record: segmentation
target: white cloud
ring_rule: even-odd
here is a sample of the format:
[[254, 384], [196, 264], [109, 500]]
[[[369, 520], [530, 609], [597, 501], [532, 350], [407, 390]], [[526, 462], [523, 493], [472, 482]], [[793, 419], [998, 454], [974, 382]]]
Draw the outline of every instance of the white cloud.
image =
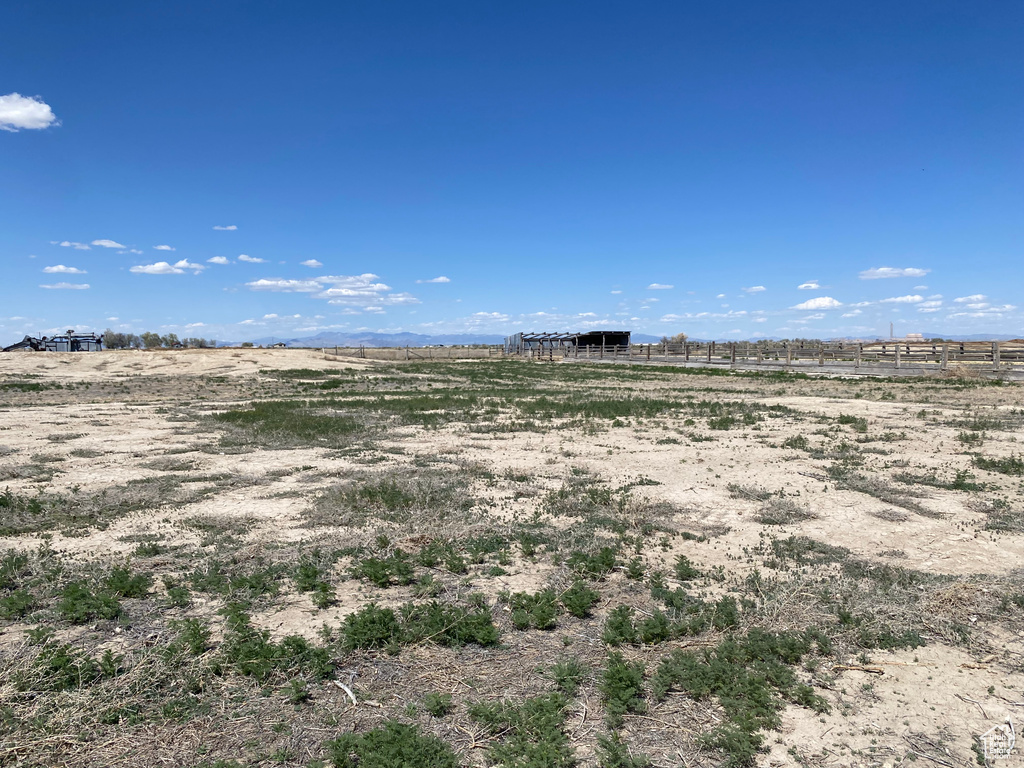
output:
[[969, 317], [974, 318], [1000, 318], [1005, 314], [1018, 308], [1014, 305], [1007, 304], [998, 306], [992, 306], [983, 302], [981, 305], [968, 304], [966, 308], [972, 308], [977, 306], [977, 310], [970, 312], [955, 312], [948, 315], [947, 318]]
[[38, 97], [23, 96], [17, 92], [0, 96], [0, 130], [11, 132], [17, 132], [22, 129], [31, 130], [37, 130], [60, 124], [50, 107]]
[[685, 313], [679, 314], [671, 313], [664, 315], [660, 318], [660, 322], [676, 322], [684, 320], [732, 319], [745, 317], [749, 314], [744, 310], [737, 311], [731, 310], [724, 313], [701, 312], [697, 313]]
[[162, 275], [169, 274], [183, 274], [187, 268], [193, 270], [197, 273], [205, 268], [201, 265], [189, 262], [183, 259], [172, 265], [166, 261], [162, 261], [147, 265], [140, 265], [132, 266], [128, 271], [138, 274]]
[[112, 248], [125, 249], [127, 246], [121, 244], [109, 239], [98, 239], [91, 242], [91, 245], [108, 248]]
[[866, 270], [859, 273], [860, 279], [878, 279], [908, 277], [922, 277], [932, 271], [928, 269], [912, 268], [902, 268], [880, 267]]
[[225, 257], [219, 256], [215, 256], [207, 260], [208, 263], [216, 264], [221, 265], [226, 265], [231, 263], [230, 260]]
[[652, 283], [646, 287], [649, 290], [666, 290], [673, 289], [675, 286], [668, 284]]
[[792, 309], [801, 310], [811, 310], [834, 309], [841, 307], [842, 303], [831, 297], [825, 296], [817, 297], [801, 303], [792, 307]]
[[225, 231], [234, 231], [239, 228], [235, 225], [225, 225], [227, 226], [220, 225], [216, 225], [212, 227], [214, 230]]
[[762, 292], [766, 291], [766, 288], [763, 286], [757, 285], [759, 286], [746, 287], [742, 288], [743, 291], [750, 294]]
[[259, 291], [288, 292], [306, 292], [310, 293], [319, 291], [324, 287], [320, 283], [314, 280], [296, 280], [271, 278], [273, 279], [260, 279], [245, 284], [250, 290]]
[[723, 293], [719, 293], [721, 294], [717, 294], [715, 298], [718, 299], [722, 299], [726, 297], [727, 296]]
[[89, 245], [83, 243], [72, 241], [65, 241], [67, 240], [59, 242], [55, 241], [51, 241], [51, 245], [52, 244], [58, 245], [62, 247], [69, 247], [73, 248], [77, 250], [90, 250]]
[[880, 303], [906, 303], [915, 304], [924, 301], [924, 297], [917, 295], [905, 295], [903, 296], [886, 298], [880, 300]]
[[854, 317], [862, 314], [862, 310], [858, 309], [854, 309], [847, 313], [842, 314], [842, 317], [845, 318]]
[[986, 300], [988, 296], [981, 294], [973, 294], [973, 295], [956, 298], [955, 297], [954, 302], [959, 303], [975, 303]]
[[618, 295], [622, 293], [622, 291], [620, 290], [613, 290], [609, 292], [613, 295]]
[[48, 273], [77, 274], [86, 274], [86, 271], [80, 269], [59, 264], [59, 265], [44, 267], [43, 272]]
[[246, 283], [247, 288], [256, 291], [291, 292], [311, 293], [313, 298], [326, 300], [329, 304], [350, 307], [356, 307], [366, 312], [384, 312], [383, 307], [419, 304], [421, 300], [408, 293], [388, 293], [390, 286], [380, 282], [377, 275], [367, 273], [362, 275], [350, 276], [327, 275], [308, 280], [300, 280], [277, 278], [266, 278]]
[[[143, 254], [143, 251], [138, 249], [131, 249], [127, 250], [127, 252], [128, 253], [139, 255]], [[118, 253], [125, 253], [125, 251], [122, 251]]]
[[313, 268], [318, 268], [324, 266], [321, 262], [315, 259], [309, 259], [302, 262], [301, 261], [301, 265]]
[[153, 264], [145, 265], [138, 265], [130, 267], [129, 271], [133, 273], [140, 274], [162, 275], [163, 274], [183, 274], [184, 270], [173, 266], [164, 260]]
[[90, 289], [90, 284], [75, 284], [64, 282], [53, 284], [44, 284], [39, 286], [40, 288], [49, 289], [61, 289], [82, 290]]
[[449, 278], [445, 276], [439, 276], [434, 278], [417, 280], [416, 283], [449, 283], [451, 282]]
[[239, 261], [251, 263], [265, 263], [265, 259], [250, 256], [245, 254], [241, 254], [237, 257]]
[[918, 291], [923, 291], [928, 290], [928, 286], [926, 285], [917, 285], [919, 286], [914, 286], [913, 290]]
[[940, 300], [928, 300], [920, 303], [918, 307], [919, 311], [924, 309], [941, 307], [944, 303]]
[[797, 286], [798, 290], [819, 290], [821, 287], [817, 280], [810, 280]]
[[155, 250], [168, 251], [172, 251], [177, 250], [169, 245], [158, 245], [153, 247]]
[[766, 322], [768, 318], [764, 317], [755, 317], [754, 319], [753, 317], [753, 322], [758, 323]]

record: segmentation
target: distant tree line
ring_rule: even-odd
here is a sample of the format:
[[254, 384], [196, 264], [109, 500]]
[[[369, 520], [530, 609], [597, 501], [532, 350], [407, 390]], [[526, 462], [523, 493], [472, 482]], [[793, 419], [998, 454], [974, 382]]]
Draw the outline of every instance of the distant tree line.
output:
[[173, 333], [162, 335], [152, 332], [146, 332], [139, 334], [115, 332], [108, 328], [104, 333], [104, 346], [109, 349], [135, 349], [182, 348], [212, 348], [216, 346], [216, 340], [193, 337], [179, 339], [177, 335]]

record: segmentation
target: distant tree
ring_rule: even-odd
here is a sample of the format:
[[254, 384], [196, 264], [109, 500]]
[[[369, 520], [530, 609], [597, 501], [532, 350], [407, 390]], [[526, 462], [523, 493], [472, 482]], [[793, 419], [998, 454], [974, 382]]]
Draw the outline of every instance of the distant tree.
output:
[[176, 334], [170, 333], [161, 338], [164, 345], [169, 348], [180, 346], [181, 343]]
[[661, 338], [659, 343], [664, 344], [682, 344], [688, 340], [688, 335], [685, 333], [678, 333], [670, 337], [665, 335]]
[[150, 349], [162, 347], [165, 339], [158, 334], [153, 332], [145, 332], [140, 335], [140, 338], [145, 348]]
[[254, 347], [254, 346], [253, 342], [244, 342], [240, 345], [244, 348], [250, 348]]

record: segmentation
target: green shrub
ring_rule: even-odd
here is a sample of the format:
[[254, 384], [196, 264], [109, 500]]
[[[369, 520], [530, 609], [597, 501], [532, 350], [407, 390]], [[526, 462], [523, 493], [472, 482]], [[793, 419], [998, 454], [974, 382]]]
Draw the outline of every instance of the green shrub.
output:
[[605, 706], [607, 723], [610, 728], [616, 729], [621, 727], [624, 715], [628, 712], [642, 713], [646, 711], [646, 704], [643, 699], [643, 685], [644, 667], [641, 662], [627, 662], [621, 653], [616, 651], [609, 654], [606, 667], [599, 686]]
[[652, 679], [652, 689], [656, 698], [661, 699], [673, 688], [678, 688], [699, 699], [716, 695], [729, 720], [701, 737], [705, 745], [725, 752], [728, 766], [749, 765], [763, 745], [763, 731], [778, 729], [780, 722], [779, 713], [787, 700], [808, 707], [818, 712], [828, 711], [827, 703], [807, 686], [799, 682], [792, 668], [812, 649], [816, 633], [793, 634], [789, 633], [774, 634], [760, 630], [752, 630], [744, 637], [724, 639], [715, 649], [706, 649], [700, 654], [678, 649], [662, 661]]
[[491, 612], [487, 609], [472, 611], [465, 608], [434, 601], [418, 605], [408, 604], [402, 608], [401, 612], [404, 629], [410, 643], [428, 641], [441, 645], [455, 647], [470, 644], [489, 646], [497, 644], [499, 635], [497, 629], [493, 624]]
[[493, 735], [502, 740], [488, 749], [487, 758], [491, 764], [512, 768], [572, 768], [575, 764], [574, 752], [563, 730], [567, 700], [561, 693], [555, 693], [528, 699], [517, 705], [505, 702], [496, 704], [474, 704], [469, 707], [470, 717], [488, 728]]
[[522, 592], [512, 594], [509, 599], [509, 603], [511, 610], [511, 620], [516, 629], [523, 630], [532, 626], [542, 630], [549, 630], [555, 627], [558, 610], [556, 593], [549, 588], [532, 595]]
[[673, 629], [668, 619], [664, 613], [659, 610], [655, 609], [652, 615], [641, 622], [637, 628], [639, 639], [645, 644], [651, 645], [666, 641], [672, 637], [673, 633]]
[[29, 563], [29, 557], [26, 553], [15, 551], [9, 551], [0, 561], [0, 589], [13, 589], [19, 586], [21, 576], [27, 571]]
[[95, 619], [113, 619], [118, 617], [122, 610], [119, 602], [115, 596], [105, 592], [94, 593], [84, 581], [75, 581], [66, 585], [62, 592], [62, 597], [57, 606], [58, 613], [66, 620], [74, 624], [83, 624]]
[[576, 581], [572, 586], [562, 594], [561, 599], [562, 604], [571, 615], [580, 618], [584, 618], [590, 615], [590, 611], [593, 606], [600, 598], [600, 593], [590, 588], [582, 581]]
[[634, 557], [627, 563], [626, 570], [626, 575], [630, 578], [636, 580], [640, 580], [644, 577], [646, 570], [644, 562], [641, 557]]
[[460, 762], [450, 746], [433, 736], [421, 734], [416, 726], [402, 724], [392, 720], [387, 722], [381, 727], [361, 734], [347, 733], [325, 744], [334, 768], [459, 768]]
[[252, 627], [248, 616], [238, 604], [231, 604], [221, 611], [226, 615], [227, 632], [220, 648], [221, 655], [224, 662], [231, 665], [241, 674], [261, 680], [266, 678], [273, 672], [293, 673], [302, 672], [320, 680], [325, 679], [334, 673], [332, 655], [327, 649], [314, 647], [304, 637], [293, 635], [285, 637], [278, 643], [270, 641], [270, 632]]
[[868, 426], [867, 419], [863, 417], [857, 417], [843, 414], [838, 417], [838, 423], [841, 425], [850, 425], [855, 432], [862, 433], [866, 433], [868, 430]]
[[692, 580], [701, 576], [701, 572], [695, 568], [689, 559], [683, 555], [679, 555], [676, 559], [674, 567], [674, 571], [676, 578], [680, 581], [687, 581]]
[[992, 458], [980, 456], [974, 456], [974, 464], [978, 467], [985, 470], [1002, 474], [1016, 476], [1024, 475], [1024, 457], [1020, 456], [1013, 455], [1003, 458]]
[[785, 439], [782, 443], [783, 448], [808, 451], [810, 447], [809, 442], [804, 435], [796, 435]]
[[492, 621], [491, 612], [486, 609], [474, 611], [433, 601], [425, 604], [407, 604], [400, 610], [400, 617], [391, 608], [380, 608], [373, 603], [346, 617], [342, 630], [342, 644], [344, 648], [385, 649], [395, 653], [403, 645], [427, 641], [446, 646], [459, 646], [472, 643], [483, 646], [495, 645], [498, 640], [498, 632]]
[[571, 657], [555, 663], [550, 670], [552, 678], [558, 688], [567, 696], [575, 695], [585, 675], [586, 670], [582, 663], [577, 658]]
[[612, 733], [611, 738], [599, 733], [597, 754], [599, 768], [649, 768], [652, 764], [646, 754], [631, 755], [627, 745], [621, 741], [618, 733]]
[[211, 635], [210, 630], [200, 619], [192, 618], [187, 618], [179, 621], [172, 622], [171, 626], [178, 632], [180, 642], [191, 655], [198, 656], [205, 652], [209, 646]]
[[638, 634], [633, 622], [634, 616], [634, 610], [628, 606], [618, 606], [609, 612], [602, 635], [602, 639], [606, 644], [617, 647], [623, 644], [636, 642]]
[[371, 602], [362, 609], [346, 616], [342, 630], [342, 646], [347, 649], [375, 649], [400, 646], [404, 641], [405, 635], [394, 611], [389, 608], [380, 608]]
[[423, 707], [432, 717], [442, 717], [451, 712], [455, 708], [451, 694], [443, 694], [435, 692], [429, 692], [424, 696]]
[[141, 598], [147, 596], [152, 584], [152, 577], [147, 574], [138, 574], [132, 575], [129, 569], [125, 567], [115, 567], [108, 576], [105, 582], [106, 589], [115, 595], [128, 598]]
[[617, 565], [617, 553], [614, 547], [604, 547], [594, 554], [589, 554], [581, 551], [573, 552], [567, 560], [567, 565], [584, 577], [593, 580], [602, 580]]
[[361, 560], [353, 567], [352, 574], [353, 578], [364, 578], [379, 587], [384, 588], [390, 587], [393, 582], [403, 585], [407, 585], [413, 582], [415, 577], [414, 570], [408, 561], [408, 556], [402, 550], [397, 550], [386, 558], [369, 557]]
[[1, 598], [0, 599], [0, 617], [8, 619], [17, 619], [25, 616], [32, 611], [36, 604], [34, 596], [26, 590], [16, 590]]
[[16, 676], [17, 687], [24, 691], [61, 691], [74, 690], [89, 686], [102, 677], [103, 671], [99, 663], [82, 651], [66, 643], [46, 642], [33, 662], [29, 670]]

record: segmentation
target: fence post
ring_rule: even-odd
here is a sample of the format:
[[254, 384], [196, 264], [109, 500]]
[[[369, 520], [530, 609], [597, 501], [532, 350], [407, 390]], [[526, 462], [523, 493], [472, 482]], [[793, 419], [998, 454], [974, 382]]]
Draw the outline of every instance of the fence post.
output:
[[785, 344], [786, 356], [786, 366], [787, 368], [791, 367], [792, 359], [792, 350], [790, 345], [788, 342]]
[[730, 345], [730, 366], [734, 368], [736, 361], [736, 342], [732, 342]]
[[900, 370], [901, 364], [901, 359], [900, 346], [898, 343], [894, 345], [895, 359], [895, 368]]
[[862, 344], [858, 343], [855, 350], [855, 369], [859, 369], [861, 364]]
[[707, 354], [707, 362], [711, 364], [714, 345], [714, 341], [709, 342]]
[[943, 371], [947, 370], [948, 366], [948, 359], [949, 345], [944, 343], [942, 346], [940, 368]]
[[824, 366], [824, 347], [820, 345], [819, 349], [818, 362], [819, 366]]
[[684, 362], [689, 362], [690, 356], [690, 350], [688, 345], [688, 341], [683, 343], [684, 358]]
[[652, 344], [648, 343], [647, 348], [647, 359], [648, 363], [650, 361], [651, 353], [651, 345]]
[[763, 354], [762, 349], [760, 345], [757, 345], [757, 365], [761, 365], [763, 361]]
[[998, 341], [993, 341], [992, 344], [993, 368], [993, 372], [998, 372], [1000, 363], [1000, 345]]

